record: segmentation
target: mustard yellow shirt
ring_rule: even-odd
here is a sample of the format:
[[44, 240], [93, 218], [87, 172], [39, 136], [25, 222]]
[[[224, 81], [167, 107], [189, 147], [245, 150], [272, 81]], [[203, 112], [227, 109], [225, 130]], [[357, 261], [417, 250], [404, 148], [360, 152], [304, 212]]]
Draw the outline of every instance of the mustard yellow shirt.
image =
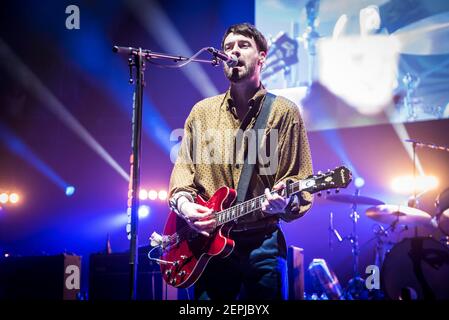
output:
[[[256, 150], [249, 146], [247, 140], [243, 143], [235, 138], [237, 131], [244, 135], [250, 133], [255, 123], [267, 91], [262, 86], [248, 102], [248, 113], [242, 121], [238, 118], [229, 90], [223, 94], [204, 99], [196, 104], [192, 109], [185, 123], [183, 136], [176, 161], [170, 179], [169, 198], [180, 192], [189, 194], [193, 199], [199, 194], [206, 198], [210, 198], [217, 189], [223, 186], [237, 189], [242, 168], [244, 155], [248, 155], [251, 150]], [[266, 187], [270, 189], [279, 182], [284, 182], [288, 179], [298, 180], [306, 178], [312, 174], [312, 164], [309, 144], [305, 127], [298, 108], [293, 102], [278, 95], [273, 103], [272, 109], [262, 136], [262, 145], [266, 147], [265, 154], [273, 156], [261, 160], [256, 156], [258, 163], [263, 162], [265, 169], [256, 164], [250, 183], [247, 199], [262, 195]], [[311, 208], [312, 196], [302, 201], [292, 201], [280, 218], [286, 221], [294, 220], [304, 215]], [[240, 222], [250, 222], [258, 220], [270, 215], [261, 211], [257, 211], [239, 219]]]

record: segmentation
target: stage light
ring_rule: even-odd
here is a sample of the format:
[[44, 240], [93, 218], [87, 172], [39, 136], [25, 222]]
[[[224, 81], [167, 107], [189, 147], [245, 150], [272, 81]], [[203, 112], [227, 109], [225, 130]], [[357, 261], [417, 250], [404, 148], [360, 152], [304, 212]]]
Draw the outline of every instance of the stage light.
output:
[[146, 205], [142, 205], [140, 206], [139, 207], [138, 212], [139, 218], [145, 218], [149, 216], [150, 212], [150, 207]]
[[168, 195], [166, 190], [160, 190], [158, 194], [159, 201], [160, 200], [162, 200], [163, 201], [167, 199], [167, 195]]
[[150, 190], [148, 193], [148, 198], [151, 200], [156, 200], [158, 196], [158, 192], [154, 190]]
[[9, 201], [13, 204], [17, 203], [19, 200], [19, 195], [16, 193], [11, 193], [9, 196]]
[[73, 195], [75, 191], [75, 187], [73, 186], [67, 186], [65, 192], [66, 195], [70, 197], [71, 196]]
[[0, 203], [5, 204], [7, 203], [9, 199], [9, 195], [7, 193], [4, 193], [0, 194]]
[[391, 187], [394, 192], [402, 194], [411, 194], [415, 192], [419, 193], [428, 191], [436, 188], [439, 183], [437, 178], [433, 176], [417, 176], [415, 181], [414, 176], [402, 176], [396, 178], [392, 180]]
[[141, 189], [139, 193], [139, 199], [142, 200], [147, 200], [148, 198], [148, 193], [146, 189]]
[[354, 182], [354, 184], [356, 187], [357, 188], [362, 188], [364, 185], [365, 184], [365, 180], [362, 178], [361, 177], [357, 177]]

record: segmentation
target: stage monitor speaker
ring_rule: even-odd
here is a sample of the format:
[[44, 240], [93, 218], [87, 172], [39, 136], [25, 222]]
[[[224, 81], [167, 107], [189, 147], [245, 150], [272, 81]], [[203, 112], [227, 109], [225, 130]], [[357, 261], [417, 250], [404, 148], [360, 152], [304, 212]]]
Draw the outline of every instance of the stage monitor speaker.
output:
[[7, 257], [0, 260], [0, 300], [5, 299], [24, 299], [55, 300], [76, 300], [80, 291], [81, 269], [81, 257], [79, 256], [64, 254], [49, 256]]
[[[129, 273], [130, 269], [129, 262], [129, 252], [123, 253], [99, 254], [91, 254], [89, 264], [89, 289], [88, 300], [129, 300], [130, 296], [130, 282]], [[139, 247], [137, 280], [136, 287], [136, 300], [174, 300], [178, 299], [178, 289], [166, 285], [161, 276], [159, 265], [149, 260], [147, 254], [149, 249], [146, 247]]]

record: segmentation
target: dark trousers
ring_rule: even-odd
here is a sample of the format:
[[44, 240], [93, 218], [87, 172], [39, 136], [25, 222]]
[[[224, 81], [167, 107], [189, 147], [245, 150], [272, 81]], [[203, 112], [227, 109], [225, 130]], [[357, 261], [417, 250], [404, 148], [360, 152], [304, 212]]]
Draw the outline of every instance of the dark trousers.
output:
[[259, 230], [231, 233], [231, 238], [235, 240], [236, 245], [231, 255], [225, 258], [212, 258], [203, 274], [195, 285], [195, 300], [286, 300], [288, 291], [287, 272], [287, 264], [286, 260], [287, 252], [285, 239], [281, 229], [275, 225], [268, 230]]

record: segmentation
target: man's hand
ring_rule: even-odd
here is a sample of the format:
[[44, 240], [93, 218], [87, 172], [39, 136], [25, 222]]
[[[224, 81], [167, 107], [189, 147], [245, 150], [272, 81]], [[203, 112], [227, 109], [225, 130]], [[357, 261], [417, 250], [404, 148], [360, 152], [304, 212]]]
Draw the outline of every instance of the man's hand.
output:
[[[291, 199], [276, 193], [272, 195], [267, 187], [265, 190], [265, 196], [266, 198], [262, 204], [262, 211], [266, 213], [273, 214], [279, 214], [284, 212], [290, 200]], [[285, 182], [280, 182], [273, 187], [273, 191], [285, 190]], [[285, 192], [281, 193], [285, 195]]]
[[190, 227], [205, 236], [209, 237], [211, 232], [215, 230], [216, 226], [216, 221], [214, 213], [213, 215], [213, 210], [195, 203], [188, 201], [184, 201], [179, 207], [182, 217], [186, 220]]

